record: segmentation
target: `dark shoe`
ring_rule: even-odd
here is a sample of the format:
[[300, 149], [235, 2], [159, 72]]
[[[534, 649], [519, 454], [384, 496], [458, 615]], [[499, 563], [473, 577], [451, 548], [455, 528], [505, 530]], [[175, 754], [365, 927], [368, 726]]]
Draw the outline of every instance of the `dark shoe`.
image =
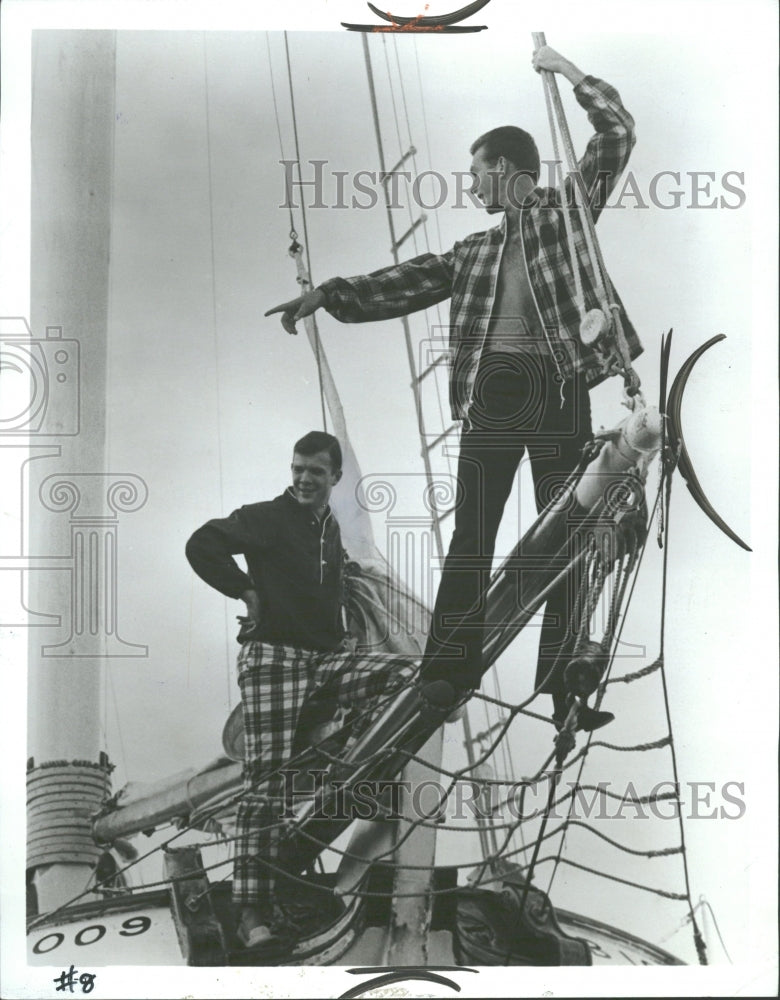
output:
[[593, 709], [586, 705], [582, 705], [579, 710], [578, 717], [578, 729], [589, 732], [599, 729], [613, 721], [615, 717], [611, 712]]
[[[577, 723], [574, 731], [581, 731], [592, 732], [614, 721], [615, 715], [610, 712], [593, 709], [586, 705], [581, 705], [578, 710]], [[552, 719], [557, 731], [561, 732], [565, 725], [568, 715], [562, 716], [558, 714], [553, 714]]]

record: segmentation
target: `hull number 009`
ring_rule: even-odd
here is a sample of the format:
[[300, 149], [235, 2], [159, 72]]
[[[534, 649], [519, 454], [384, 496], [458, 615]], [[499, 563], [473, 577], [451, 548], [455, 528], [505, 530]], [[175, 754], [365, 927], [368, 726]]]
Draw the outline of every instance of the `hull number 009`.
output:
[[[82, 928], [76, 933], [72, 940], [76, 946], [86, 946], [94, 944], [103, 939], [107, 931], [106, 925], [99, 923], [95, 923]], [[131, 937], [143, 934], [151, 927], [152, 921], [149, 916], [136, 916], [127, 919], [122, 922], [117, 932], [121, 937]], [[32, 952], [37, 955], [42, 955], [54, 951], [62, 945], [66, 936], [62, 931], [53, 931], [45, 935], [36, 941], [32, 948]]]

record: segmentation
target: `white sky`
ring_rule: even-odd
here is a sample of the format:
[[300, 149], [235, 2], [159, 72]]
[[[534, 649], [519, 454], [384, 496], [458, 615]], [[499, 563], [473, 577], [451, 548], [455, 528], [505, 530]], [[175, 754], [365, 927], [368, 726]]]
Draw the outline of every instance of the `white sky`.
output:
[[[629, 166], [647, 202], [650, 180], [663, 170], [681, 173], [679, 208], [637, 207], [632, 197], [603, 215], [598, 228], [611, 275], [647, 349], [636, 365], [650, 400], [657, 398], [660, 333], [674, 326], [673, 373], [693, 349], [717, 332], [728, 336], [701, 360], [689, 384], [684, 415], [686, 443], [699, 479], [717, 511], [754, 547], [752, 556], [733, 545], [698, 510], [678, 477], [672, 499], [666, 657], [681, 781], [745, 782], [746, 813], [741, 820], [691, 820], [686, 829], [694, 897], [708, 896], [746, 993], [747, 968], [771, 964], [774, 947], [774, 768], [777, 697], [774, 582], [775, 320], [769, 293], [776, 272], [773, 237], [775, 60], [768, 3], [596, 4], [551, 3], [543, 18], [497, 0], [482, 13], [491, 30], [466, 37], [371, 39], [387, 162], [399, 159], [385, 61], [402, 68], [419, 169], [467, 170], [470, 141], [491, 126], [514, 122], [536, 134], [543, 158], [552, 157], [540, 80], [530, 68], [531, 29], [545, 27], [548, 41], [581, 67], [615, 85], [637, 122], [638, 143]], [[221, 724], [238, 696], [232, 680], [234, 605], [193, 576], [182, 553], [187, 536], [204, 520], [282, 491], [294, 438], [320, 423], [315, 364], [305, 337], [289, 338], [264, 310], [296, 294], [274, 117], [264, 23], [242, 11], [217, 24], [198, 10], [102, 6], [96, 26], [117, 27], [116, 123], [112, 210], [107, 469], [140, 475], [150, 488], [148, 504], [119, 524], [119, 632], [125, 640], [149, 645], [149, 658], [111, 662], [105, 736], [118, 787], [127, 780], [152, 780], [219, 754]], [[323, 314], [319, 324], [363, 472], [399, 483], [404, 515], [421, 515], [413, 487], [422, 471], [400, 321], [344, 328]], [[360, 36], [340, 32], [291, 34], [290, 43], [302, 160], [323, 159], [331, 170], [378, 169]], [[372, 210], [312, 210], [308, 214], [313, 279], [360, 273], [392, 262], [382, 201]], [[48, 27], [77, 26], [91, 5], [12, 5], [19, 42], [7, 72], [18, 88], [4, 112], [3, 170], [24, 170], [25, 22]], [[685, 916], [680, 903], [665, 908], [571, 878], [553, 901], [659, 940]], [[625, 670], [653, 661], [659, 644], [660, 555], [652, 537], [624, 640], [647, 651]], [[657, 738], [661, 721], [658, 690], [633, 686], [613, 701], [618, 718], [605, 738], [618, 744]], [[6, 185], [1, 315], [29, 315], [29, 283], [8, 239], [29, 224]], [[723, 185], [724, 173], [743, 173], [744, 204], [738, 210], [693, 208], [691, 171], [715, 173], [710, 196], [737, 200]], [[651, 782], [672, 777], [668, 755], [607, 764], [592, 780]], [[294, 156], [282, 35], [268, 38], [287, 158]], [[520, 643], [502, 665], [503, 696], [519, 698], [529, 690], [534, 655]], [[439, 210], [442, 248], [487, 224], [477, 208]], [[616, 381], [593, 392], [594, 424], [613, 425], [623, 416]], [[547, 751], [547, 730], [542, 747], [525, 734], [517, 741], [518, 772], [530, 771]], [[362, 4], [319, 5], [320, 23], [368, 19]], [[561, 89], [578, 151], [590, 131], [564, 80]], [[516, 539], [511, 503], [498, 545], [505, 552]], [[668, 878], [639, 877], [682, 889], [678, 867]], [[430, 159], [421, 116], [420, 81], [429, 132]], [[624, 821], [611, 835], [628, 842], [633, 835]], [[427, 227], [432, 250], [440, 249], [433, 217]], [[682, 933], [667, 946], [691, 953]], [[399, 232], [408, 228], [408, 215], [396, 213]], [[421, 315], [411, 321], [418, 337], [425, 331]], [[712, 958], [726, 962], [716, 943]]]

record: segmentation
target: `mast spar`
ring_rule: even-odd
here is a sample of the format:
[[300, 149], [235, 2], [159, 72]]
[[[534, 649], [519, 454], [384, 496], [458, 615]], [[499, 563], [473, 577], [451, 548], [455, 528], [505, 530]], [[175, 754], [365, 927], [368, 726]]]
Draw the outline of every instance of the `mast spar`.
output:
[[[29, 551], [49, 557], [71, 552], [72, 572], [29, 573], [29, 608], [58, 610], [61, 625], [71, 624], [71, 636], [57, 645], [43, 645], [40, 629], [30, 629], [29, 645], [28, 879], [39, 911], [54, 908], [85, 888], [101, 853], [91, 837], [90, 816], [108, 795], [110, 767], [100, 737], [102, 671], [105, 659], [121, 642], [117, 636], [112, 580], [116, 568], [111, 506], [112, 479], [106, 469], [106, 371], [115, 73], [115, 33], [110, 31], [72, 31], [66, 39], [49, 32], [33, 34], [32, 154], [35, 166], [31, 224], [31, 321], [33, 338], [46, 331], [45, 351], [54, 363], [46, 401], [46, 430], [51, 446], [32, 438], [29, 498]], [[79, 394], [79, 360], [90, 390]], [[76, 406], [77, 427], [69, 418]], [[141, 648], [122, 652], [137, 656]], [[58, 458], [53, 476], [51, 458]]]

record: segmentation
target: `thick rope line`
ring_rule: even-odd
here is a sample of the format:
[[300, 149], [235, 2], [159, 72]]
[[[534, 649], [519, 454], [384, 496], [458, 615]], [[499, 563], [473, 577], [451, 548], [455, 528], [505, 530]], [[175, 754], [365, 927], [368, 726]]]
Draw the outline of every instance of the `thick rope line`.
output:
[[[667, 505], [664, 530], [667, 539], [663, 547], [661, 604], [660, 649], [658, 660], [660, 667], [665, 714], [670, 737], [670, 749], [675, 787], [679, 789], [679, 776], [674, 741], [672, 735], [672, 727], [668, 691], [664, 661], [668, 567], [669, 502], [671, 493], [671, 474], [667, 478], [666, 491]], [[678, 821], [682, 853], [685, 888], [697, 954], [701, 965], [707, 965], [706, 945], [696, 920], [691, 896], [690, 879], [687, 858], [682, 808], [678, 812]]]
[[685, 901], [687, 897], [683, 894], [652, 887], [589, 867], [566, 858], [558, 859], [552, 855], [539, 860], [538, 865], [551, 861], [570, 866], [597, 876], [673, 900]]
[[[573, 144], [557, 82], [551, 71], [541, 71], [547, 98], [547, 87], [555, 115], [551, 115], [548, 106], [551, 134], [555, 132], [555, 125], [559, 128], [571, 179], [572, 200], [579, 214], [588, 254], [592, 264], [596, 281], [596, 293], [606, 320], [613, 320], [618, 351], [623, 365], [623, 375], [627, 385], [631, 382], [638, 386], [638, 378], [631, 365], [630, 354], [620, 314], [620, 308], [615, 300], [615, 294], [605, 264], [590, 208], [584, 180], [578, 169]], [[534, 38], [537, 47], [543, 43], [542, 35], [535, 33]], [[577, 197], [578, 190], [582, 201]]]
[[570, 790], [555, 801], [554, 805], [563, 803], [567, 798], [571, 798], [579, 791], [594, 791], [620, 802], [631, 805], [647, 805], [661, 801], [676, 799], [676, 792], [653, 793], [642, 796], [635, 796], [621, 795], [606, 788], [601, 785], [570, 783]]
[[581, 322], [585, 319], [586, 311], [585, 298], [582, 283], [580, 262], [576, 250], [570, 213], [571, 209], [567, 202], [565, 182], [563, 172], [551, 95], [550, 83], [547, 71], [541, 73], [543, 81], [543, 89], [549, 124], [554, 156], [554, 167], [562, 199], [562, 208], [571, 265], [575, 286], [575, 298]]
[[647, 676], [655, 672], [660, 669], [661, 665], [660, 659], [656, 659], [653, 663], [634, 672], [611, 678], [604, 683], [609, 684], [623, 683], [628, 684]]
[[549, 784], [548, 799], [538, 834], [535, 840], [533, 852], [527, 871], [526, 882], [520, 904], [521, 913], [525, 913], [525, 906], [544, 837], [545, 830], [549, 817], [553, 798], [562, 774], [560, 765], [553, 774]]
[[[606, 788], [602, 785], [582, 784], [576, 782], [568, 782], [569, 790], [553, 801], [553, 808], [575, 797], [579, 791], [593, 791], [626, 805], [650, 805], [654, 803], [663, 801], [678, 800], [678, 792], [674, 791], [654, 793], [643, 796], [637, 796], [621, 795]], [[519, 823], [523, 824], [538, 818], [538, 813], [534, 812], [526, 815], [524, 811], [524, 797], [527, 786], [522, 786], [519, 798], [521, 804], [519, 809], [520, 815]], [[510, 801], [514, 803], [518, 796], [511, 799], [509, 797], [499, 800], [496, 804], [496, 811], [509, 807]]]
[[641, 850], [632, 848], [609, 837], [594, 827], [580, 820], [568, 819], [555, 830], [550, 832], [549, 837], [558, 832], [566, 830], [572, 827], [577, 827], [585, 830], [600, 838], [624, 853], [648, 858], [656, 858], [665, 857], [681, 853], [682, 849], [679, 845], [665, 848]]

